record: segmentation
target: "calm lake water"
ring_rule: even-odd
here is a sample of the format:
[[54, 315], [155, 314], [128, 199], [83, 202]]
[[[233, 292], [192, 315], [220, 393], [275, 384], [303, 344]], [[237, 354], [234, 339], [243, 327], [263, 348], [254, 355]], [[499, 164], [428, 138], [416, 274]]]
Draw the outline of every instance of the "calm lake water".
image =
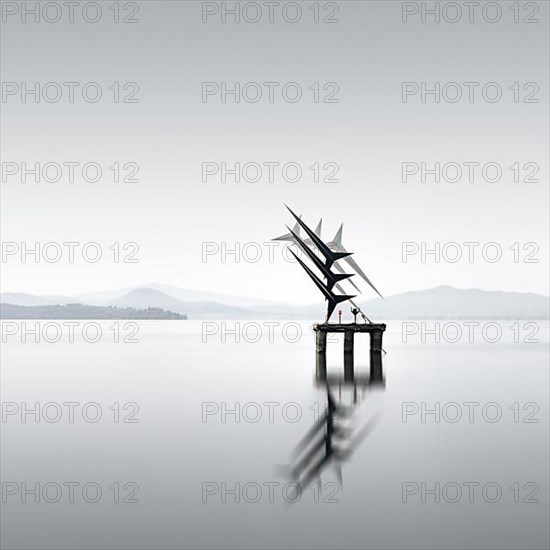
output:
[[[308, 323], [269, 325], [231, 322], [205, 325], [199, 322], [100, 322], [101, 338], [94, 344], [98, 327], [80, 322], [71, 338], [67, 325], [59, 335], [54, 325], [22, 342], [22, 321], [15, 325], [2, 322], [2, 548], [548, 548], [549, 479], [548, 398], [548, 322], [478, 321], [479, 325], [429, 321], [422, 325], [390, 321], [384, 337], [386, 388], [331, 386], [331, 396], [340, 405], [331, 442], [335, 452], [323, 463], [327, 388], [315, 381], [314, 339]], [[328, 340], [328, 366], [335, 377], [342, 372], [342, 342]], [[368, 336], [357, 336], [358, 372], [367, 372]], [[308, 480], [307, 473], [321, 461], [320, 481]], [[299, 495], [294, 479], [302, 474], [307, 483]], [[311, 429], [315, 431], [303, 448], [295, 449]], [[318, 452], [309, 452], [319, 442]]]

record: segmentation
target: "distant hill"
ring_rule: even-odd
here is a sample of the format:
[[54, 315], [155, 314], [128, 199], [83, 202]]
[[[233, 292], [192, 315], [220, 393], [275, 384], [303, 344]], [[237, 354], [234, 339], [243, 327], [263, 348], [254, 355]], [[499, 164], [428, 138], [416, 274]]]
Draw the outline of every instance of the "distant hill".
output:
[[[398, 294], [382, 299], [378, 298], [359, 303], [371, 320], [403, 319], [548, 319], [550, 315], [549, 298], [540, 294], [480, 290], [476, 289], [460, 289], [448, 286], [440, 286], [435, 288]], [[186, 315], [191, 319], [213, 320], [218, 319], [289, 319], [318, 320], [323, 319], [325, 308], [321, 302], [307, 306], [295, 306], [265, 302], [254, 305], [233, 306], [210, 300], [183, 300], [159, 289], [139, 287], [124, 293], [104, 293], [115, 297], [101, 305], [122, 308], [146, 309], [151, 307]], [[60, 299], [59, 305], [76, 299], [48, 296], [43, 297], [20, 293], [6, 293], [1, 295], [1, 302], [24, 306], [50, 305], [50, 300]], [[210, 293], [195, 292], [166, 286], [166, 289], [175, 288], [179, 295], [199, 297]], [[344, 304], [341, 309], [349, 320], [349, 308]], [[246, 302], [256, 304], [257, 300], [251, 299]], [[238, 302], [241, 298], [233, 296], [233, 301]]]
[[398, 319], [431, 318], [448, 319], [548, 319], [550, 314], [550, 297], [532, 293], [526, 293], [491, 291], [475, 289], [460, 289], [449, 286], [440, 286], [432, 289], [408, 292], [387, 297], [383, 300], [379, 298], [368, 301], [364, 304], [364, 308], [368, 315], [378, 318]]
[[259, 299], [213, 292], [192, 290], [171, 285], [167, 285], [158, 283], [152, 283], [135, 288], [126, 288], [102, 292], [85, 293], [77, 295], [70, 300], [99, 305], [106, 305], [115, 301], [138, 289], [147, 289], [156, 290], [184, 302], [209, 302], [239, 308], [243, 308], [270, 305], [275, 305], [276, 302], [263, 300]]
[[110, 305], [121, 307], [132, 307], [136, 308], [157, 307], [188, 315], [193, 318], [204, 317], [216, 319], [229, 318], [243, 318], [251, 315], [245, 309], [228, 306], [214, 302], [203, 302], [199, 301], [185, 302], [158, 290], [147, 288], [138, 288], [126, 294], [120, 298], [111, 302]]
[[25, 306], [2, 303], [0, 305], [0, 319], [39, 319], [80, 320], [109, 320], [113, 319], [122, 320], [184, 320], [187, 316], [156, 308], [141, 309], [108, 307], [93, 306], [81, 304], [55, 305]]
[[209, 292], [186, 289], [175, 286], [153, 283], [145, 286], [157, 290], [158, 290], [185, 302], [213, 302], [239, 308], [259, 307], [266, 306], [277, 305], [277, 302], [258, 299], [248, 297]]

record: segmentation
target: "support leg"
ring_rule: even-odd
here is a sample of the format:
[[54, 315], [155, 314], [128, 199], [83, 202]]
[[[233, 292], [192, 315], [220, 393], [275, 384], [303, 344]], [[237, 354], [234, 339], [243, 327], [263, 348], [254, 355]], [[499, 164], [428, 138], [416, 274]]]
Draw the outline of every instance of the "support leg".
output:
[[326, 381], [327, 376], [326, 357], [326, 340], [327, 336], [325, 332], [318, 330], [316, 333], [316, 377], [318, 381]]
[[382, 341], [383, 331], [377, 330], [370, 333], [370, 383], [380, 383], [384, 381], [383, 377], [382, 360]]
[[353, 331], [346, 331], [344, 335], [344, 381], [354, 381], [354, 335]]

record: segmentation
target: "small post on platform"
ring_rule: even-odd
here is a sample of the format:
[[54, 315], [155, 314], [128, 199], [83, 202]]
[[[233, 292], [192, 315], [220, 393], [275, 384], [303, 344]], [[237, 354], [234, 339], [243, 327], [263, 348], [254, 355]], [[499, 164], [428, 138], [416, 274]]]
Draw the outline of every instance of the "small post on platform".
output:
[[344, 337], [344, 381], [354, 381], [354, 332], [351, 330], [345, 330]]
[[383, 330], [378, 329], [372, 331], [370, 334], [370, 382], [380, 383], [384, 381], [383, 377], [382, 360], [382, 344]]
[[327, 376], [326, 355], [326, 345], [327, 333], [319, 329], [316, 329], [316, 377], [318, 381], [326, 381]]

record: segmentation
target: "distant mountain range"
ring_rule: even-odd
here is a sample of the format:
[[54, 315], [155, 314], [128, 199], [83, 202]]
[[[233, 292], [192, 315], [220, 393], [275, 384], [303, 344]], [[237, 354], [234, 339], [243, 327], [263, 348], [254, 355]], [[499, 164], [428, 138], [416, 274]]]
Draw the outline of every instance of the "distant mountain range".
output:
[[[241, 308], [270, 305], [275, 305], [276, 302], [246, 297], [186, 289], [174, 286], [156, 283], [150, 283], [137, 288], [129, 287], [112, 291], [80, 294], [77, 298], [84, 303], [97, 304], [101, 305], [119, 299], [136, 290], [155, 290], [168, 295], [184, 302], [213, 302], [224, 305]], [[70, 299], [74, 301], [74, 297]]]
[[[49, 306], [79, 303], [91, 306], [110, 306], [118, 308], [133, 308], [140, 309], [155, 308], [187, 316], [191, 319], [287, 319], [322, 320], [325, 308], [322, 303], [305, 306], [296, 306], [244, 297], [190, 290], [161, 284], [151, 284], [145, 287], [132, 288], [69, 297], [49, 295], [43, 296], [21, 293], [1, 293], [0, 302], [17, 306]], [[531, 293], [488, 291], [473, 289], [460, 289], [448, 286], [440, 286], [435, 288], [398, 294], [383, 299], [377, 298], [359, 304], [372, 320], [399, 319], [548, 319], [550, 315], [550, 301], [548, 296]], [[349, 307], [342, 307], [345, 317], [349, 319]]]

